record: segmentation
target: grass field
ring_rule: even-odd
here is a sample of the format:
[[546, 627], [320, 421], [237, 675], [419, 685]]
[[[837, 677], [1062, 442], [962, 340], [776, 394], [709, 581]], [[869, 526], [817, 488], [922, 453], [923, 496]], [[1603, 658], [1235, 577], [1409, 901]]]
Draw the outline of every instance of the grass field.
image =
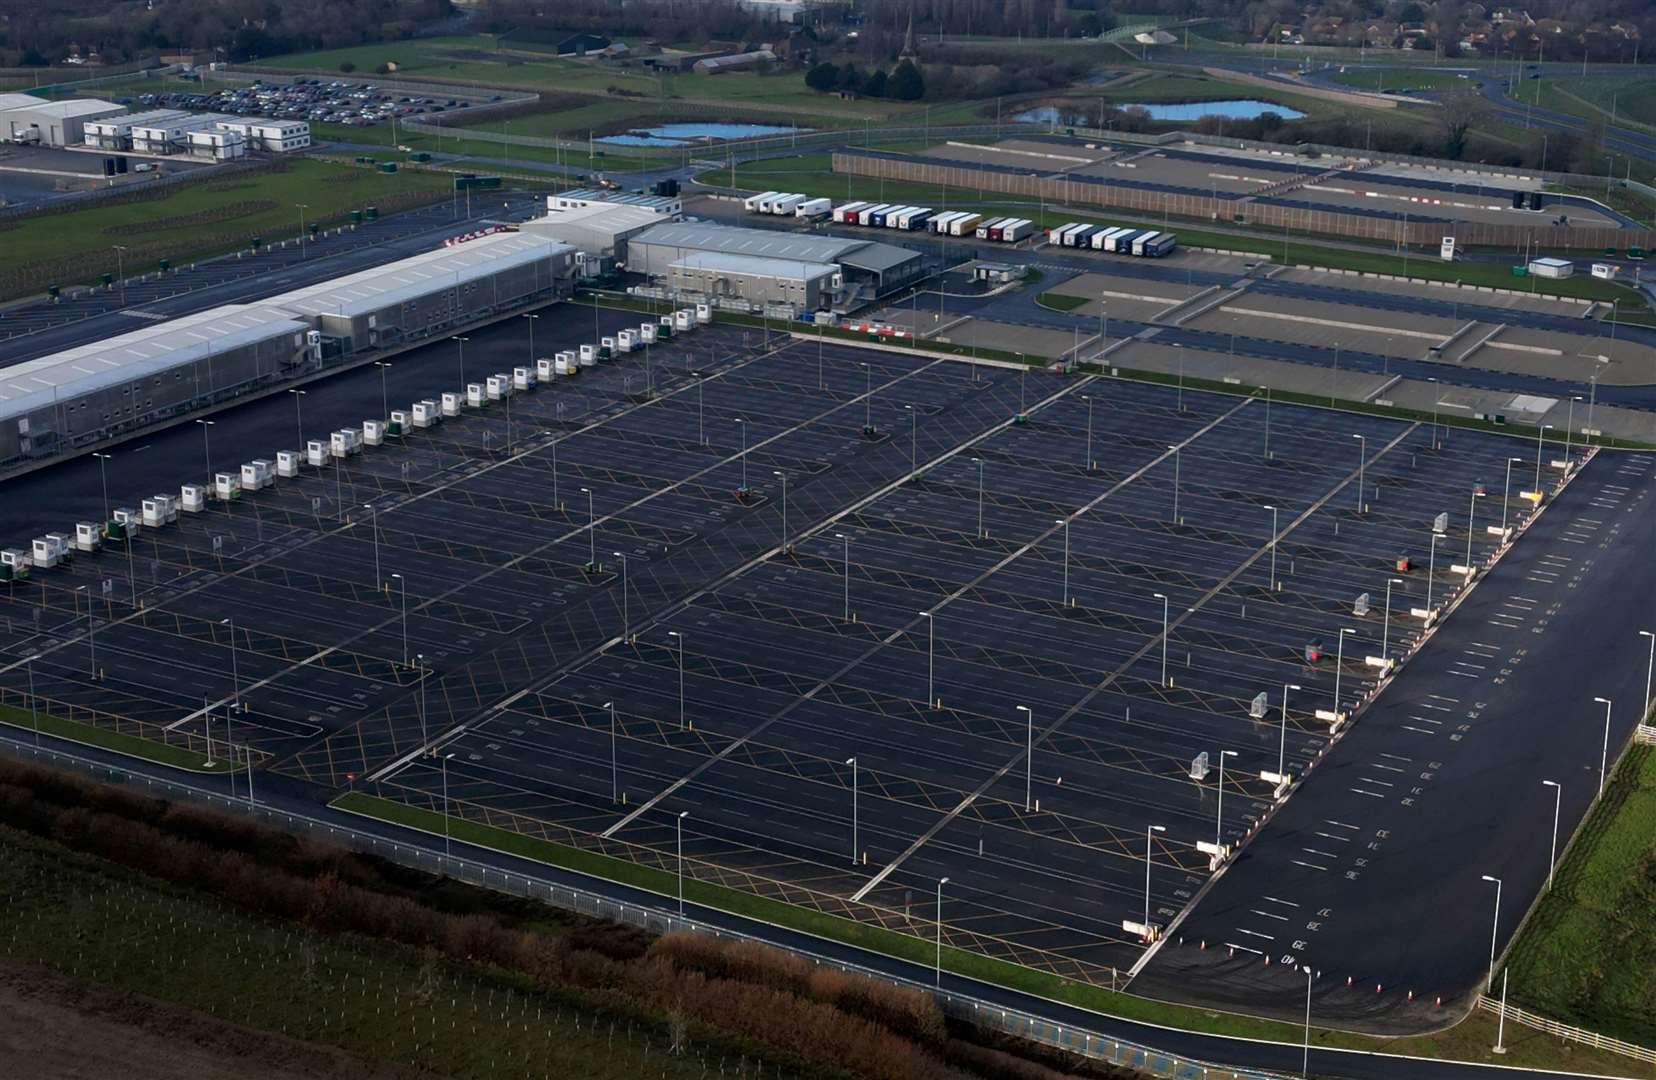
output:
[[129, 756], [156, 762], [193, 772], [208, 773], [222, 773], [228, 771], [229, 765], [222, 760], [223, 748], [215, 765], [211, 768], [206, 765], [204, 748], [194, 750], [137, 736], [125, 734], [56, 716], [47, 711], [36, 711], [0, 704], [0, 723], [101, 748]]
[[1640, 746], [1631, 751], [1614, 776], [1601, 803], [1587, 821], [1576, 844], [1558, 867], [1554, 889], [1544, 895], [1507, 960], [1511, 1000], [1556, 1019], [1648, 1047], [1656, 1047], [1656, 994], [1651, 977], [1656, 970], [1656, 749]]
[[46, 283], [68, 284], [95, 280], [99, 273], [117, 270], [117, 259], [111, 245], [125, 245], [124, 268], [128, 274], [154, 270], [159, 258], [178, 263], [242, 247], [255, 235], [268, 239], [295, 236], [300, 228], [296, 203], [307, 203], [306, 222], [334, 223], [346, 218], [350, 210], [372, 205], [388, 210], [445, 195], [453, 184], [448, 175], [406, 170], [391, 174], [311, 159], [297, 159], [282, 170], [198, 181], [177, 186], [158, 198], [93, 205], [63, 213], [23, 218], [0, 233], [6, 257], [0, 272], [0, 295], [19, 295], [38, 291]]
[[396, 64], [395, 78], [443, 80], [477, 85], [642, 98], [645, 102], [694, 101], [728, 105], [770, 115], [796, 115], [835, 119], [841, 123], [861, 123], [865, 117], [881, 118], [915, 109], [911, 103], [865, 99], [850, 101], [808, 89], [800, 72], [736, 72], [715, 76], [692, 74], [652, 74], [640, 68], [627, 68], [585, 60], [560, 59], [540, 52], [496, 51], [493, 37], [475, 36], [433, 38], [280, 56], [260, 61], [260, 67], [340, 76], [341, 64], [355, 65], [350, 78], [373, 80], [379, 65]]
[[1469, 80], [1455, 73], [1429, 70], [1400, 70], [1388, 68], [1356, 68], [1333, 75], [1333, 81], [1352, 88], [1373, 91], [1450, 90], [1474, 86]]
[[[1633, 290], [1591, 278], [1543, 279], [1514, 279], [1504, 264], [1461, 262], [1447, 265], [1428, 255], [1408, 258], [1386, 251], [1368, 251], [1323, 245], [1301, 238], [1285, 239], [1199, 228], [1173, 222], [1182, 244], [1255, 252], [1286, 263], [1416, 277], [1431, 280], [1506, 288], [1529, 287], [1536, 293], [1599, 300], [1637, 301]], [[1039, 203], [967, 188], [944, 188], [833, 174], [830, 155], [818, 154], [739, 167], [735, 178], [742, 188], [757, 191], [777, 189], [842, 199], [900, 200], [914, 204], [961, 209], [980, 207], [1019, 212], [1044, 227], [1072, 221], [1121, 226], [1156, 224], [1155, 218], [1138, 221], [1093, 213], [1080, 214], [1048, 208], [1043, 211]], [[721, 169], [701, 173], [703, 183], [730, 187], [729, 170]]]
[[1090, 302], [1089, 298], [1053, 292], [1045, 292], [1036, 297], [1036, 302], [1040, 305], [1054, 310], [1066, 312], [1074, 310]]
[[[0, 830], [0, 894], [7, 896], [7, 933], [0, 935], [0, 957], [46, 966], [88, 981], [182, 1005], [229, 1023], [343, 1049], [366, 1060], [414, 1066], [456, 1078], [544, 1075], [620, 1080], [642, 1077], [696, 1080], [728, 1063], [732, 1074], [743, 1051], [750, 1068], [756, 1063], [751, 1049], [692, 1038], [690, 1053], [667, 1055], [668, 1025], [655, 1017], [609, 1010], [582, 994], [535, 992], [518, 980], [461, 969], [413, 949], [345, 935], [329, 936], [261, 922], [217, 903], [9, 830]], [[536, 928], [552, 936], [568, 929], [551, 912]], [[767, 1063], [763, 1076], [803, 1077], [811, 1074]], [[173, 1035], [188, 1041], [189, 1029]]]

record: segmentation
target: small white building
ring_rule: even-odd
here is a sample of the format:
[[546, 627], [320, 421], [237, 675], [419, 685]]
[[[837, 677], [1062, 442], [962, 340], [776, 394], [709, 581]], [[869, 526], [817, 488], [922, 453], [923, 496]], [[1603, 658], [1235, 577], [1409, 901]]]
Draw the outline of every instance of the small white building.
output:
[[279, 120], [259, 118], [229, 118], [217, 121], [215, 126], [218, 130], [234, 132], [243, 137], [249, 150], [277, 153], [288, 153], [308, 148], [311, 144], [311, 134], [308, 122], [299, 120]]
[[1532, 259], [1528, 266], [1529, 273], [1536, 276], [1550, 278], [1567, 278], [1573, 276], [1575, 268], [1574, 264], [1571, 260], [1551, 257]]
[[186, 151], [190, 157], [219, 161], [234, 160], [245, 156], [247, 152], [247, 140], [240, 132], [215, 129], [208, 130], [194, 130], [186, 133]]
[[234, 119], [223, 114], [201, 113], [197, 114], [185, 114], [181, 117], [132, 125], [130, 133], [132, 148], [135, 152], [162, 155], [184, 152], [189, 149], [189, 133], [214, 130], [216, 124]]
[[190, 113], [180, 110], [153, 110], [140, 113], [115, 116], [89, 121], [82, 126], [85, 146], [105, 150], [126, 151], [133, 149], [132, 134], [134, 127], [149, 126], [163, 126], [175, 121], [188, 120]]

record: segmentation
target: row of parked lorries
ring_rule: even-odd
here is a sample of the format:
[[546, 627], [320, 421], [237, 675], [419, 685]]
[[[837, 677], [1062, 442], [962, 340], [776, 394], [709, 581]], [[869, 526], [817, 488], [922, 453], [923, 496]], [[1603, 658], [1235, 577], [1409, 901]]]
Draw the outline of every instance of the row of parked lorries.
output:
[[1053, 246], [1080, 248], [1145, 257], [1162, 257], [1172, 252], [1177, 244], [1176, 234], [1167, 231], [1103, 226], [1083, 223], [1070, 223], [1047, 230], [1048, 240]]
[[[748, 212], [822, 220], [831, 216], [833, 223], [905, 231], [925, 230], [936, 234], [1014, 244], [1035, 234], [1037, 227], [1031, 219], [989, 216], [968, 211], [935, 211], [931, 208], [906, 204], [855, 201], [833, 206], [827, 198], [809, 199], [797, 193], [766, 192], [744, 200]], [[1047, 230], [1048, 241], [1055, 246], [1081, 248], [1150, 258], [1166, 256], [1177, 247], [1176, 234], [1162, 230], [1118, 227], [1072, 222]]]

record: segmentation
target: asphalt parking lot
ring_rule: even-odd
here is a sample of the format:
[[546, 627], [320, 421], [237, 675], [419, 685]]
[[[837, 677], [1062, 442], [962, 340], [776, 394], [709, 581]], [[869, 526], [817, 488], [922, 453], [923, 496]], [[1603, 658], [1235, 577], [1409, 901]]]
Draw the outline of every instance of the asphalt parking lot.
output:
[[[917, 933], [936, 915], [934, 889], [944, 875], [947, 941], [1105, 984], [1142, 954], [1123, 921], [1144, 919], [1146, 829], [1151, 829], [1150, 920], [1165, 925], [1209, 878], [1203, 843], [1237, 844], [1262, 818], [1277, 786], [1261, 772], [1304, 773], [1328, 747], [1330, 726], [1315, 710], [1352, 711], [1373, 691], [1371, 656], [1398, 656], [1419, 635], [1432, 516], [1452, 517], [1430, 575], [1435, 605], [1451, 595], [1471, 485], [1495, 477], [1506, 442], [1469, 434], [1434, 452], [1429, 426], [1211, 395], [1164, 388], [963, 364], [812, 341], [763, 348], [759, 331], [717, 327], [600, 368], [515, 399], [510, 434], [501, 404], [137, 538], [132, 556], [111, 549], [13, 586], [0, 608], [13, 691], [32, 670], [42, 696], [194, 731], [233, 722], [281, 771], [331, 790], [366, 782], [388, 795], [435, 806], [446, 778], [452, 811], [666, 866], [683, 811], [688, 873]], [[248, 405], [257, 418], [214, 459], [240, 461], [296, 442], [285, 401]], [[457, 384], [457, 353], [437, 345], [400, 360], [393, 401]], [[469, 378], [525, 358], [524, 329], [509, 323], [472, 336]], [[560, 307], [536, 351], [591, 338], [590, 311]], [[196, 472], [182, 435], [158, 448], [176, 482]], [[357, 415], [376, 413], [376, 380], [355, 373], [347, 396]], [[73, 504], [99, 512], [93, 472], [79, 462]], [[1400, 554], [1415, 560], [1383, 612], [1385, 585]], [[1474, 562], [1492, 550], [1485, 509], [1470, 538]], [[118, 474], [116, 503], [131, 504], [131, 473]], [[1205, 751], [1213, 768], [1193, 781], [1191, 760]], [[93, 598], [96, 638], [85, 640], [87, 595]]]

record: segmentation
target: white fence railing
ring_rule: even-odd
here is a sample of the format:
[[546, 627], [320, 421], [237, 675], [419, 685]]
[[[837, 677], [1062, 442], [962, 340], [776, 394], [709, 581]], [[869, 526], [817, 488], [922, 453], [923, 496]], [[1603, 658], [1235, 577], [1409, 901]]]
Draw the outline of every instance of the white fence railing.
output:
[[1634, 734], [1634, 743], [1644, 745], [1656, 745], [1656, 726], [1641, 724], [1636, 727]]
[[1630, 1043], [1566, 1024], [1509, 1004], [1503, 1007], [1499, 999], [1479, 995], [1478, 1008], [1499, 1015], [1504, 1012], [1506, 1019], [1566, 1040], [1608, 1051], [1648, 1063], [1656, 1063], [1656, 1050]]

